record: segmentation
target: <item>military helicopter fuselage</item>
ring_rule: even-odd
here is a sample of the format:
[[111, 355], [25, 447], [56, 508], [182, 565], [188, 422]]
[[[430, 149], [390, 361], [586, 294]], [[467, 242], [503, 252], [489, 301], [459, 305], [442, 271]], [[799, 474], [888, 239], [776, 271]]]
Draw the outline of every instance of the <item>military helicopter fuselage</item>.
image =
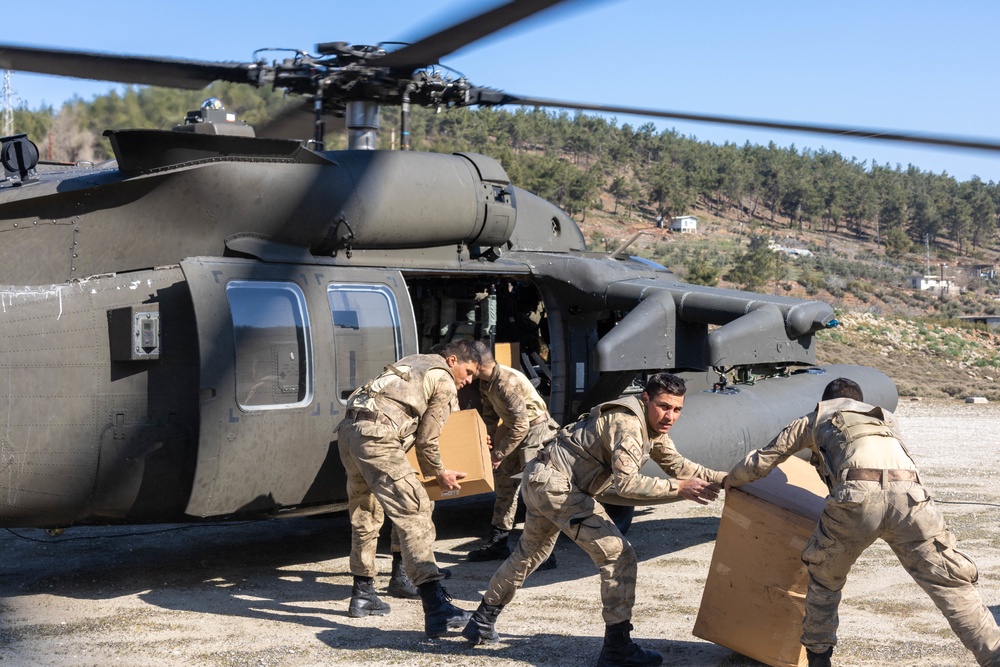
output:
[[[511, 105], [604, 112], [997, 151], [997, 142], [586, 103], [520, 95], [480, 86], [440, 64], [442, 58], [561, 4], [565, 0], [521, 0], [496, 4], [413, 42], [370, 45], [327, 42], [270, 63], [259, 49], [248, 63], [137, 56], [0, 43], [0, 68], [194, 91], [218, 81], [283, 91], [296, 100], [253, 130], [211, 99], [173, 130], [108, 130], [115, 160], [95, 165], [39, 166], [37, 149], [25, 135], [2, 138], [0, 154], [0, 526], [60, 527], [88, 523], [171, 522], [323, 513], [345, 507], [346, 488], [334, 434], [350, 393], [395, 360], [459, 336], [501, 345], [538, 386], [554, 418], [566, 424], [599, 402], [640, 390], [643, 378], [662, 369], [682, 374], [689, 387], [682, 418], [670, 431], [682, 454], [720, 470], [774, 437], [786, 423], [812, 409], [829, 380], [843, 375], [861, 383], [867, 401], [892, 409], [898, 397], [888, 377], [866, 366], [816, 367], [815, 333], [837, 323], [826, 303], [684, 284], [669, 269], [627, 253], [633, 238], [611, 253], [590, 252], [579, 227], [558, 207], [512, 184], [502, 165], [486, 155], [409, 153], [411, 104], [442, 111], [460, 107]], [[399, 106], [401, 152], [376, 151], [380, 107]], [[347, 151], [323, 150], [332, 122], [347, 128]], [[610, 493], [606, 503], [628, 503]]]
[[304, 142], [189, 132], [136, 130], [109, 132], [116, 161], [37, 172], [23, 167], [0, 185], [0, 391], [0, 526], [60, 527], [88, 523], [174, 522], [224, 518], [292, 516], [343, 509], [347, 493], [334, 433], [349, 394], [393, 361], [459, 335], [511, 345], [562, 423], [595, 404], [626, 392], [645, 374], [668, 369], [687, 376], [691, 390], [673, 438], [688, 457], [721, 469], [772, 438], [784, 424], [812, 408], [830, 378], [846, 375], [861, 383], [869, 400], [894, 408], [896, 391], [884, 374], [858, 365], [815, 369], [815, 332], [836, 323], [825, 303], [684, 284], [663, 267], [625, 253], [589, 253], [578, 225], [557, 207], [513, 185], [500, 164], [484, 155], [312, 150]]

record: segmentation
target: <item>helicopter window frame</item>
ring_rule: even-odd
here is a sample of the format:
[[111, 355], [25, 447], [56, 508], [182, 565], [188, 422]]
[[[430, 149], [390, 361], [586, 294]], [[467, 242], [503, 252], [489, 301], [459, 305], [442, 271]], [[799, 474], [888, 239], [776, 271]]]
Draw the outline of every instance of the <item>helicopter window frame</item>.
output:
[[[387, 285], [372, 283], [329, 283], [327, 287], [327, 300], [330, 307], [333, 330], [333, 341], [335, 365], [335, 391], [340, 403], [345, 405], [348, 397], [361, 384], [355, 384], [359, 379], [362, 384], [383, 370], [385, 363], [393, 363], [401, 357], [403, 348], [402, 321], [395, 292]], [[359, 314], [363, 310], [354, 303], [334, 303], [335, 295], [363, 294], [381, 296], [384, 300], [386, 309], [378, 308], [378, 317], [386, 316], [391, 327], [393, 348], [392, 358], [378, 361], [374, 374], [371, 368], [350, 370], [341, 368], [341, 361], [338, 347], [344, 345], [344, 331], [362, 332], [370, 327]], [[338, 314], [350, 314], [352, 321], [337, 320]]]
[[[298, 283], [287, 281], [268, 281], [234, 280], [227, 283], [225, 288], [230, 315], [233, 324], [234, 366], [236, 401], [240, 410], [246, 412], [295, 409], [311, 405], [314, 397], [314, 360], [310, 319], [305, 295]], [[258, 359], [248, 359], [246, 354], [241, 354], [242, 345], [237, 332], [239, 326], [251, 326], [258, 330], [265, 328], [258, 326], [266, 316], [279, 317], [279, 326], [294, 330], [299, 359], [297, 364], [298, 378], [296, 395], [301, 397], [294, 401], [259, 403], [252, 403], [243, 399], [244, 389], [241, 385], [241, 370], [256, 363]], [[291, 308], [281, 314], [272, 308], [262, 308], [261, 293], [269, 290], [287, 293]], [[233, 294], [242, 292], [250, 294], [252, 300], [234, 307]], [[269, 377], [278, 378], [281, 373], [277, 372], [270, 376], [264, 376], [248, 389], [252, 392]], [[279, 384], [277, 390], [272, 390], [272, 395], [292, 392]], [[275, 353], [273, 370], [278, 371], [278, 349]]]

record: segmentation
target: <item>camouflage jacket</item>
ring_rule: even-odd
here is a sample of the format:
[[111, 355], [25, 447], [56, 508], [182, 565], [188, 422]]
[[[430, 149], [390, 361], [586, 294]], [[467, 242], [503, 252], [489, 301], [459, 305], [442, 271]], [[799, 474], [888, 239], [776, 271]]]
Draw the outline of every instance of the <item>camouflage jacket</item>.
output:
[[480, 382], [480, 391], [482, 402], [482, 416], [491, 439], [495, 440], [498, 425], [501, 419], [506, 427], [500, 439], [492, 442], [493, 457], [500, 460], [516, 450], [530, 430], [530, 424], [540, 418], [549, 418], [546, 404], [525, 375], [519, 371], [496, 363], [490, 379]]
[[[680, 454], [667, 434], [650, 431], [644, 406], [638, 397], [631, 396], [597, 405], [576, 422], [563, 428], [557, 436], [558, 447], [548, 448], [554, 462], [569, 471], [576, 486], [589, 495], [597, 495], [612, 488], [622, 498], [653, 499], [676, 497], [679, 492], [678, 480], [698, 478], [714, 483], [722, 483], [725, 473], [709, 469], [687, 459]], [[671, 477], [666, 479], [647, 476], [640, 471], [643, 464], [651, 459]]]
[[841, 398], [819, 402], [814, 411], [790, 423], [765, 447], [750, 453], [730, 471], [729, 482], [733, 487], [745, 484], [767, 475], [770, 470], [797, 452], [808, 449], [811, 453], [810, 461], [817, 469], [829, 488], [834, 488], [844, 470], [852, 468], [901, 469], [916, 469], [914, 464], [900, 437], [898, 424], [893, 414], [887, 410], [850, 399]]
[[375, 410], [387, 416], [395, 425], [403, 450], [416, 447], [417, 461], [424, 476], [436, 476], [445, 470], [440, 458], [439, 439], [441, 430], [450, 413], [458, 408], [457, 390], [454, 379], [443, 357], [436, 354], [406, 356], [386, 367], [382, 374], [354, 392], [348, 401], [348, 407]]

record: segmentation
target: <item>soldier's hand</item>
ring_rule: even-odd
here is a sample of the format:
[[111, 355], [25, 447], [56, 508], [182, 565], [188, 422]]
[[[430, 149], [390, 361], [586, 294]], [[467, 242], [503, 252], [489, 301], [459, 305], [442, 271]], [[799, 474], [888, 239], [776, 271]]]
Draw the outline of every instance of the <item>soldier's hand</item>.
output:
[[719, 487], [704, 480], [696, 478], [692, 478], [679, 481], [679, 491], [678, 495], [682, 498], [696, 502], [703, 505], [718, 498], [719, 492]]
[[460, 490], [459, 480], [464, 479], [468, 474], [464, 472], [458, 472], [450, 470], [447, 470], [436, 476], [440, 488], [445, 491], [456, 490]]

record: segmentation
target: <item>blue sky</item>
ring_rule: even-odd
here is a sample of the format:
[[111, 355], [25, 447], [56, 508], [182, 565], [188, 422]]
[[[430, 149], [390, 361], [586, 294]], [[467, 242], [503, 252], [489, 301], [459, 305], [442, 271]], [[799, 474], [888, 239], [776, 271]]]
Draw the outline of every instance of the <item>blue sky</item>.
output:
[[[1000, 137], [1000, 90], [995, 77], [1000, 68], [1000, 51], [995, 33], [1000, 23], [1000, 3], [981, 0], [945, 4], [923, 0], [845, 1], [834, 3], [642, 0], [602, 0], [574, 3], [445, 58], [443, 63], [465, 74], [474, 83], [529, 96], [713, 114], [993, 138]], [[414, 40], [458, 17], [466, 17], [493, 2], [442, 0], [299, 1], [170, 3], [55, 0], [30, 9], [30, 21], [6, 28], [0, 42], [202, 60], [249, 61], [257, 47], [288, 47], [311, 51], [317, 42], [344, 41], [357, 44]], [[1000, 153], [957, 151], [670, 121], [653, 122], [705, 141], [790, 145], [835, 151], [862, 161], [916, 166], [925, 171], [1000, 182]], [[11, 84], [19, 100], [36, 109], [43, 103], [57, 105], [75, 94], [87, 100], [112, 88], [106, 83], [15, 73]], [[618, 124], [642, 125], [648, 118], [618, 116]]]

